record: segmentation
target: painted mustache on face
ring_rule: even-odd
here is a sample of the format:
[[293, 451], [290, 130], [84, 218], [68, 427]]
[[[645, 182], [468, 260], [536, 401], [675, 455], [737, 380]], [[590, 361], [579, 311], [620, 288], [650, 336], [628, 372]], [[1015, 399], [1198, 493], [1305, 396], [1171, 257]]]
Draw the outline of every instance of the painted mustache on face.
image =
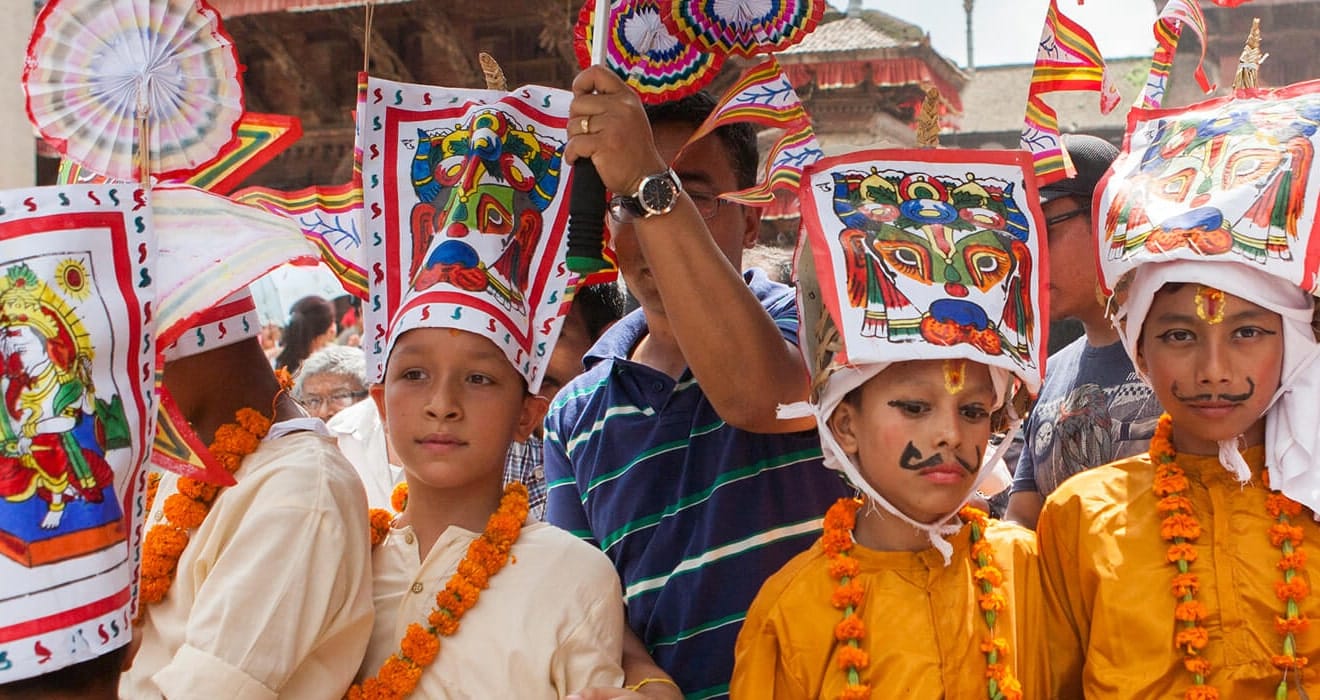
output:
[[[945, 459], [938, 453], [934, 454], [928, 458], [924, 458], [921, 452], [914, 446], [912, 442], [908, 442], [901, 455], [899, 466], [905, 470], [918, 471], [936, 466], [945, 463]], [[979, 465], [973, 466], [954, 454], [953, 459], [971, 474], [975, 474], [979, 469]], [[978, 456], [980, 451], [978, 447]]]
[[1254, 395], [1255, 387], [1254, 381], [1249, 377], [1246, 380], [1249, 386], [1248, 392], [1240, 394], [1233, 394], [1221, 393], [1217, 394], [1207, 393], [1186, 396], [1179, 394], [1176, 384], [1172, 387], [1171, 392], [1179, 401], [1188, 402], [1210, 401], [1216, 398], [1219, 400], [1234, 403], [1245, 402]]

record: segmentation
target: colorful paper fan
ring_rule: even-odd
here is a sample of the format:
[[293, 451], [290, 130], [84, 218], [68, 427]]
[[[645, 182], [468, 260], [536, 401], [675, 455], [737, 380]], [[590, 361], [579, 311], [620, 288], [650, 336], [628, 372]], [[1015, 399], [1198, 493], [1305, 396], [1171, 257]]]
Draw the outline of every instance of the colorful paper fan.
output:
[[[726, 56], [722, 53], [715, 53], [675, 36], [664, 24], [661, 0], [621, 0], [612, 4], [609, 24], [611, 32], [606, 41], [606, 64], [638, 92], [643, 102], [656, 103], [677, 99], [698, 91], [716, 76]], [[580, 66], [584, 68], [591, 64], [592, 25], [596, 0], [587, 0], [580, 12], [574, 31], [576, 53]]]
[[[238, 61], [232, 41], [222, 28], [217, 12], [202, 0], [50, 0], [39, 14], [28, 46], [23, 78], [28, 117], [42, 136], [66, 157], [91, 170], [119, 180], [139, 179], [135, 142], [142, 138], [149, 172], [159, 176], [180, 180], [208, 161], [233, 140], [244, 108]], [[147, 138], [138, 135], [138, 105], [144, 109]]]
[[783, 50], [799, 42], [819, 24], [826, 6], [825, 0], [673, 0], [670, 11], [663, 17], [665, 24], [674, 35], [685, 39], [687, 43], [718, 53], [747, 56]]

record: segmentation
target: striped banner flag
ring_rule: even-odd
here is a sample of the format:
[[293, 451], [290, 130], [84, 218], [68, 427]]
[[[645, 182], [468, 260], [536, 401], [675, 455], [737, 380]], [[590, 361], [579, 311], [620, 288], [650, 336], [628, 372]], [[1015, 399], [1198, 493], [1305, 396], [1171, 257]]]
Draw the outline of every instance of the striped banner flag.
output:
[[1041, 185], [1075, 175], [1072, 166], [1061, 146], [1056, 113], [1040, 98], [1046, 94], [1062, 91], [1095, 91], [1099, 93], [1101, 112], [1108, 114], [1122, 99], [1107, 75], [1105, 63], [1090, 33], [1079, 24], [1062, 14], [1057, 7], [1057, 0], [1050, 0], [1032, 77], [1021, 141], [1022, 147], [1032, 153], [1036, 174]]
[[797, 191], [804, 170], [821, 159], [824, 154], [809, 124], [804, 123], [796, 129], [786, 132], [771, 150], [767, 157], [766, 172], [762, 182], [750, 188], [721, 195], [721, 199], [745, 205], [762, 207], [774, 202], [774, 190]]
[[809, 118], [793, 87], [784, 74], [777, 60], [772, 57], [767, 60], [744, 71], [740, 77], [726, 92], [710, 115], [688, 140], [688, 144], [694, 143], [723, 125], [739, 122], [751, 122], [765, 126], [787, 128], [796, 124], [809, 123]]
[[1136, 104], [1145, 108], [1156, 109], [1161, 107], [1166, 89], [1168, 77], [1183, 27], [1189, 27], [1201, 42], [1201, 53], [1194, 77], [1204, 93], [1214, 92], [1215, 87], [1210, 84], [1204, 70], [1205, 44], [1205, 20], [1197, 0], [1169, 0], [1154, 24], [1153, 30], [1157, 45], [1152, 60], [1148, 78]]
[[324, 264], [331, 269], [347, 292], [362, 299], [368, 298], [368, 279], [362, 260], [364, 254], [361, 225], [363, 198], [360, 182], [334, 186], [315, 186], [291, 192], [286, 192], [263, 187], [248, 187], [233, 195], [234, 200], [247, 204], [254, 205], [296, 221], [306, 237], [317, 246]]

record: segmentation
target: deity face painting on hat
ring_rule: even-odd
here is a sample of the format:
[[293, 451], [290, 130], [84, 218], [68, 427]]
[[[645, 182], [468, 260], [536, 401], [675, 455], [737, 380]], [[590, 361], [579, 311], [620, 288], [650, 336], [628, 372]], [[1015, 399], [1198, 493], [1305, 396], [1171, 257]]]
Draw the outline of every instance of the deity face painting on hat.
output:
[[[929, 535], [933, 545], [947, 557], [951, 547], [942, 537], [958, 528], [957, 508], [934, 522], [917, 522], [884, 498], [832, 434], [828, 422], [843, 398], [894, 363], [915, 360], [946, 360], [946, 388], [961, 385], [964, 359], [988, 366], [998, 407], [1039, 387], [1043, 371], [1042, 272], [1046, 266], [1040, 233], [1043, 229], [1029, 156], [1022, 152], [911, 150], [861, 152], [825, 159], [809, 170], [801, 189], [806, 234], [797, 261], [803, 351], [813, 372], [812, 412], [818, 421], [826, 466], [839, 470], [874, 504]], [[985, 483], [992, 470], [975, 466], [973, 488]]]
[[156, 244], [144, 193], [131, 185], [71, 185], [0, 193], [0, 390], [0, 617], [0, 684], [42, 674], [94, 658], [128, 643], [139, 533], [134, 517], [142, 486], [139, 478], [156, 412], [151, 389], [154, 372], [153, 313]]
[[368, 350], [370, 376], [381, 377], [391, 343], [408, 328], [445, 327], [470, 331], [493, 340], [534, 391], [540, 383], [569, 302], [574, 279], [564, 266], [567, 176], [561, 170], [562, 150], [567, 141], [566, 118], [570, 92], [529, 85], [512, 91], [458, 89], [398, 83], [371, 78], [364, 117], [364, 196], [368, 266], [372, 271], [363, 347]]

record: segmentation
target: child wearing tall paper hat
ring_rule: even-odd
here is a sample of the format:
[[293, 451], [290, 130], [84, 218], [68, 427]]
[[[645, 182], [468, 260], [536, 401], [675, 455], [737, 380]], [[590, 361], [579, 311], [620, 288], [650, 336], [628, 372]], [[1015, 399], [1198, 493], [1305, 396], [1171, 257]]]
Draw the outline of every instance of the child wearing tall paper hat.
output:
[[148, 483], [147, 524], [141, 563], [140, 646], [120, 685], [120, 696], [133, 698], [329, 698], [343, 695], [365, 650], [372, 619], [367, 508], [362, 486], [319, 419], [307, 416], [271, 368], [257, 338], [260, 329], [248, 284], [284, 262], [315, 261], [316, 253], [292, 221], [186, 186], [157, 186], [150, 197], [161, 242], [160, 299], [156, 308], [163, 359], [162, 421], [167, 439], [157, 441], [156, 461], [184, 467], [189, 476], [167, 471]]
[[[368, 107], [368, 117], [387, 124], [382, 133], [420, 134], [444, 154], [430, 161], [367, 159], [364, 179], [383, 184], [365, 191], [366, 205], [391, 212], [369, 226], [379, 242], [368, 254], [399, 276], [372, 284], [370, 309], [381, 308], [390, 321], [364, 344], [380, 374], [371, 391], [393, 450], [404, 470], [406, 491], [396, 493], [395, 514], [373, 511], [375, 626], [363, 666], [348, 698], [563, 698], [583, 687], [621, 685], [623, 606], [619, 580], [605, 554], [568, 533], [529, 516], [528, 491], [521, 482], [504, 483], [505, 460], [512, 442], [525, 440], [542, 421], [549, 401], [535, 393], [544, 377], [565, 315], [570, 281], [564, 270], [565, 180], [559, 177], [557, 154], [564, 144], [568, 92], [533, 86], [514, 91], [466, 91], [372, 80], [369, 88], [397, 96], [397, 106]], [[516, 178], [522, 167], [540, 175], [530, 200]], [[389, 141], [371, 148], [380, 153], [401, 152]], [[509, 207], [502, 219], [479, 207]], [[511, 219], [519, 223], [515, 236], [501, 226]], [[445, 110], [419, 109], [434, 102]]]
[[802, 189], [808, 246], [797, 259], [802, 334], [815, 389], [808, 410], [818, 421], [826, 465], [840, 471], [861, 496], [839, 501], [826, 515], [824, 536], [764, 583], [738, 638], [733, 698], [1022, 697], [1037, 673], [1022, 637], [1038, 623], [1031, 596], [1038, 585], [1034, 539], [1028, 530], [992, 519], [966, 503], [991, 474], [990, 436], [1014, 419], [1041, 380], [1041, 226], [1028, 158], [1014, 152], [870, 151], [824, 160], [810, 171]]
[[0, 191], [0, 428], [0, 698], [116, 698], [119, 673], [131, 640], [129, 621], [136, 593], [135, 552], [140, 544], [142, 468], [149, 452], [155, 413], [152, 393], [156, 244], [149, 211], [134, 198], [133, 188], [90, 185]]
[[1047, 498], [1039, 523], [1052, 698], [1294, 698], [1316, 693], [1315, 671], [1306, 663], [1320, 653], [1320, 635], [1308, 626], [1320, 607], [1311, 591], [1320, 567], [1306, 552], [1320, 537], [1316, 393], [1320, 388], [1320, 349], [1313, 330], [1317, 262], [1315, 217], [1320, 188], [1314, 153], [1320, 124], [1320, 81], [1274, 90], [1250, 90], [1183, 109], [1134, 111], [1123, 152], [1108, 175], [1096, 208], [1101, 276], [1124, 347], [1166, 410], [1147, 453], [1076, 476]]

